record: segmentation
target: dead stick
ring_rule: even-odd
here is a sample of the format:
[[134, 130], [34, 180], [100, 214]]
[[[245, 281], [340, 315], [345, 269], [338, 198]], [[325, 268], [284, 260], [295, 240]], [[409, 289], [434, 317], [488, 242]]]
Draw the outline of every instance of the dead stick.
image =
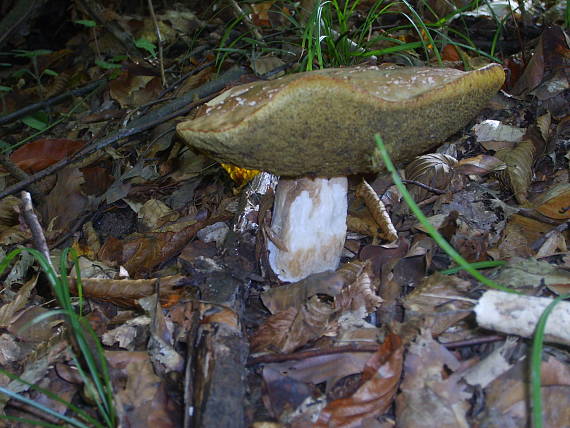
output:
[[105, 79], [94, 81], [82, 87], [71, 90], [59, 95], [57, 95], [46, 100], [35, 103], [24, 107], [18, 110], [8, 114], [0, 116], [0, 125], [8, 123], [40, 110], [47, 109], [52, 106], [60, 103], [74, 96], [82, 96], [94, 90], [107, 83]]
[[40, 223], [34, 211], [30, 193], [23, 191], [21, 194], [22, 203], [21, 204], [22, 214], [26, 223], [30, 229], [34, 246], [46, 259], [49, 265], [53, 268], [53, 265], [51, 261], [48, 245]]

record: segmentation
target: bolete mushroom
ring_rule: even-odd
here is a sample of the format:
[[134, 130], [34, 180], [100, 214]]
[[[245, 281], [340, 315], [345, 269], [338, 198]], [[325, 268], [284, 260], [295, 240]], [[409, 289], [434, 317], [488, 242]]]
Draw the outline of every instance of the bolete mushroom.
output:
[[271, 81], [260, 81], [234, 87], [209, 102], [203, 116], [178, 124], [177, 131], [188, 144], [208, 154], [217, 160], [247, 168], [264, 170], [286, 178], [277, 185], [271, 229], [275, 238], [268, 245], [270, 265], [282, 281], [297, 281], [311, 274], [337, 268], [346, 235], [347, 175], [382, 171], [383, 167], [372, 136], [379, 132], [395, 162], [405, 162], [430, 149], [464, 126], [502, 85], [505, 77], [501, 66], [492, 64], [475, 71], [465, 72], [453, 69], [359, 67], [323, 70], [293, 74]]

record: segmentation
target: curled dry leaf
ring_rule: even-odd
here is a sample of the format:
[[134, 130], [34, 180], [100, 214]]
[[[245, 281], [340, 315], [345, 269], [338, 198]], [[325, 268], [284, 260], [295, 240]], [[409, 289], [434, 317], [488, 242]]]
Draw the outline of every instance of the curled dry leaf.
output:
[[[98, 299], [111, 302], [118, 305], [128, 307], [135, 307], [137, 299], [149, 296], [154, 294], [157, 278], [133, 280], [123, 279], [112, 279], [82, 278], [83, 293], [85, 297]], [[185, 277], [181, 275], [173, 275], [166, 277], [160, 278], [160, 285], [159, 289], [161, 304], [166, 307], [174, 304], [179, 296], [179, 292], [176, 288], [184, 283]], [[69, 278], [71, 291], [76, 294], [76, 282], [74, 278]]]
[[380, 228], [381, 232], [380, 237], [391, 242], [397, 240], [398, 238], [397, 232], [393, 225], [389, 215], [384, 205], [372, 187], [363, 179], [356, 190], [356, 197], [362, 198], [372, 217]]
[[499, 173], [498, 177], [503, 185], [512, 190], [516, 199], [519, 204], [524, 205], [528, 205], [527, 194], [528, 188], [532, 180], [533, 174], [532, 168], [535, 154], [535, 146], [530, 140], [525, 140], [520, 142], [517, 146], [512, 149], [505, 149], [497, 151], [495, 156], [506, 163], [507, 167], [506, 170]]
[[497, 172], [505, 169], [506, 165], [504, 162], [493, 156], [482, 154], [477, 156], [463, 159], [459, 161], [457, 170], [464, 174], [484, 175], [493, 172]]
[[[451, 156], [444, 154], [434, 153], [420, 156], [413, 160], [405, 169], [406, 179], [416, 181], [437, 189], [445, 191], [451, 191], [450, 185], [454, 182], [458, 174], [456, 170], [458, 163], [456, 159]], [[420, 202], [433, 194], [425, 189], [418, 186], [408, 186], [410, 192], [416, 202]]]

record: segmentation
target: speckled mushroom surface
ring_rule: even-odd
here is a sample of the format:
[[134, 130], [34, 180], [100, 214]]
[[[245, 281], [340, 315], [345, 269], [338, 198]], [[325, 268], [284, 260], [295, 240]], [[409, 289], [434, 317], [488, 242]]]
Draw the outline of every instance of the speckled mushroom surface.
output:
[[437, 145], [466, 124], [502, 86], [505, 77], [501, 66], [492, 64], [475, 71], [465, 72], [454, 69], [403, 67], [359, 67], [322, 70], [293, 74], [271, 81], [260, 81], [234, 87], [209, 102], [203, 116], [178, 124], [177, 131], [188, 144], [207, 153], [217, 160], [248, 168], [265, 170], [281, 176], [311, 176], [331, 177], [383, 170], [373, 139], [374, 132], [381, 135], [395, 161], [405, 162]]

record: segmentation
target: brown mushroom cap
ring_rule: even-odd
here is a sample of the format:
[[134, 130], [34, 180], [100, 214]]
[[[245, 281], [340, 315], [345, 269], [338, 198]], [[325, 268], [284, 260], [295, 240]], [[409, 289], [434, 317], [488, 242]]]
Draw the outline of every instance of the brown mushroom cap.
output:
[[465, 72], [453, 69], [360, 67], [322, 70], [289, 75], [272, 81], [259, 81], [232, 88], [210, 102], [204, 116], [178, 124], [177, 131], [188, 144], [207, 153], [216, 160], [252, 169], [260, 169], [279, 175], [292, 177], [309, 175], [329, 177], [383, 170], [373, 138], [375, 132], [381, 135], [395, 161], [404, 162], [430, 149], [464, 126], [502, 86], [505, 77], [501, 66], [492, 64], [475, 71]]

